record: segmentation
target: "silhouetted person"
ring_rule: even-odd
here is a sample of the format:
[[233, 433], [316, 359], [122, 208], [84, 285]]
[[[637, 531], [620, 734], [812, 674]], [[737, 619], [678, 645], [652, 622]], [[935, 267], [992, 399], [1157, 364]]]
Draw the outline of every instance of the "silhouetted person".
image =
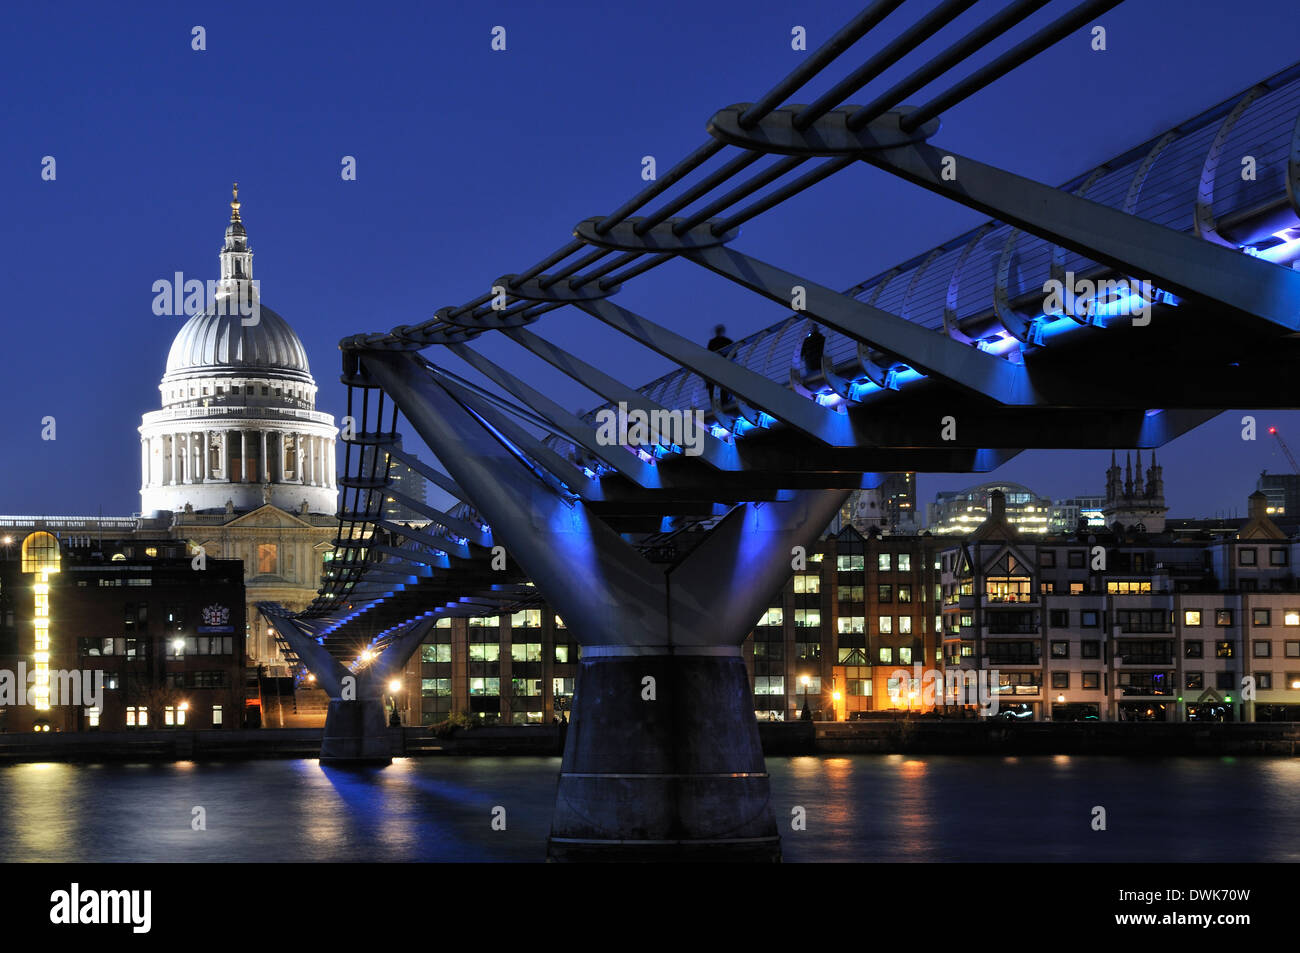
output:
[[815, 325], [805, 337], [800, 348], [800, 356], [804, 366], [805, 373], [812, 374], [821, 371], [825, 341], [825, 337]]
[[[735, 342], [725, 335], [725, 325], [719, 324], [714, 327], [714, 337], [709, 341], [707, 346], [710, 351], [721, 352]], [[714, 397], [718, 384], [705, 378], [711, 404], [714, 400]], [[723, 389], [720, 403], [725, 404], [730, 400], [731, 395]]]

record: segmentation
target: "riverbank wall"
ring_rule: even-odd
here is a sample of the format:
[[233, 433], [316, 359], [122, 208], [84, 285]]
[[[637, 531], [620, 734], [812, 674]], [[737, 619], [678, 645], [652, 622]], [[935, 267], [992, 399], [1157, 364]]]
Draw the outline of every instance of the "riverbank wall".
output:
[[[1160, 724], [1113, 722], [1044, 723], [900, 720], [844, 723], [782, 722], [758, 724], [764, 753], [769, 756], [858, 754], [1045, 755], [1191, 756], [1300, 756], [1300, 723], [1199, 724], [1195, 723]], [[0, 734], [0, 764], [26, 762], [117, 762], [250, 760], [264, 758], [317, 758], [320, 748], [322, 729], [219, 730], [159, 729], [123, 732]], [[559, 756], [563, 750], [565, 726], [494, 726], [457, 731], [441, 739], [425, 728], [389, 728], [393, 756]]]

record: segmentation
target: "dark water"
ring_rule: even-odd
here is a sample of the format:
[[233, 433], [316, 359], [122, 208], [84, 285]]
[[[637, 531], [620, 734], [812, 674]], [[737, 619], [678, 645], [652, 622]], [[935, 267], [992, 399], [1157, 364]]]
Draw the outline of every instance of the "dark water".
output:
[[[768, 758], [773, 797], [787, 861], [1300, 861], [1300, 758], [928, 757], [864, 756]], [[261, 761], [219, 764], [111, 765], [26, 764], [0, 767], [0, 861], [542, 861], [554, 796], [559, 758], [425, 758], [399, 760], [387, 769], [355, 772], [321, 768], [315, 761]], [[807, 831], [790, 831], [791, 809], [806, 809]], [[1091, 830], [1092, 807], [1105, 807], [1107, 831]], [[506, 831], [490, 829], [495, 806], [506, 808]], [[206, 810], [206, 830], [191, 830], [196, 805]]]

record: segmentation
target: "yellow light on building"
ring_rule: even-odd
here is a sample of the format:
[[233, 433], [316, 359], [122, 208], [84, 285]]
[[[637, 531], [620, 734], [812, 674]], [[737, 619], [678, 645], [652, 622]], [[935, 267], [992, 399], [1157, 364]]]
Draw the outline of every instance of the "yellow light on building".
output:
[[60, 571], [61, 557], [58, 539], [46, 532], [34, 532], [23, 540], [21, 552], [21, 572], [34, 574], [37, 578], [33, 586], [34, 598], [34, 643], [33, 648], [34, 684], [31, 696], [34, 708], [40, 710], [50, 710], [50, 576]]

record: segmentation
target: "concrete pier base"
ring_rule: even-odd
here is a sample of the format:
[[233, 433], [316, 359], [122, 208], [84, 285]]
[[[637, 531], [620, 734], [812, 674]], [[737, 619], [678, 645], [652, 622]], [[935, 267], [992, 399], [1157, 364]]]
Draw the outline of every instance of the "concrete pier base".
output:
[[329, 703], [321, 745], [320, 764], [335, 766], [383, 766], [392, 762], [392, 744], [381, 699], [366, 699], [347, 701], [332, 699]]
[[551, 861], [780, 861], [780, 840], [770, 803], [770, 792], [745, 665], [736, 647], [684, 650], [702, 654], [634, 654], [636, 649], [584, 646], [567, 736], [548, 851]]

